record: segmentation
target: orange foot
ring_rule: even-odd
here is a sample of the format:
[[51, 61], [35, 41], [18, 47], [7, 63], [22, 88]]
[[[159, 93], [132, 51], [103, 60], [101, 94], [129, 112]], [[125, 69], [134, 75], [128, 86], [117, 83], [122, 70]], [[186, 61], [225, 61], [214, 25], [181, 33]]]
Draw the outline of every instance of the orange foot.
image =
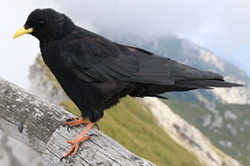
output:
[[62, 123], [68, 125], [72, 126], [76, 126], [82, 124], [88, 124], [92, 122], [87, 121], [83, 118], [77, 119], [79, 118], [74, 118], [74, 117], [70, 119], [73, 119], [69, 122], [64, 122]]
[[84, 129], [77, 137], [74, 141], [70, 141], [68, 140], [65, 142], [72, 144], [71, 148], [70, 149], [60, 160], [62, 161], [63, 158], [65, 158], [70, 155], [75, 155], [79, 147], [79, 144], [84, 141], [88, 139], [89, 139], [90, 135], [86, 136], [85, 136], [87, 132], [91, 129], [94, 124], [95, 126], [95, 123], [89, 122], [84, 120], [84, 118], [76, 119], [78, 118], [72, 118], [73, 121], [71, 122], [65, 122], [63, 123], [71, 126], [75, 126], [81, 124], [88, 124]]

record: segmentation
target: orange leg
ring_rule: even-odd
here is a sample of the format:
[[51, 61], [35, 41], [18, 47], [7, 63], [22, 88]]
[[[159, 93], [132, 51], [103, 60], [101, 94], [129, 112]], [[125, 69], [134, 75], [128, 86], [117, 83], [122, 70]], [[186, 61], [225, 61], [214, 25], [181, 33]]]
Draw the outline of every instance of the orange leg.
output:
[[83, 118], [77, 119], [79, 118], [74, 118], [73, 116], [72, 121], [68, 122], [64, 122], [62, 123], [68, 125], [72, 126], [76, 126], [82, 124], [88, 124], [92, 122], [87, 121]]
[[65, 122], [63, 123], [71, 126], [75, 126], [83, 123], [88, 125], [84, 128], [84, 129], [77, 137], [74, 141], [69, 141], [69, 140], [65, 142], [72, 144], [71, 148], [70, 149], [61, 159], [61, 161], [64, 157], [65, 158], [69, 155], [75, 155], [79, 147], [79, 144], [84, 141], [88, 139], [89, 139], [90, 136], [85, 136], [87, 132], [91, 129], [94, 124], [95, 126], [95, 123], [89, 122], [84, 120], [84, 118], [76, 119], [78, 118], [71, 118], [74, 120], [71, 122]]

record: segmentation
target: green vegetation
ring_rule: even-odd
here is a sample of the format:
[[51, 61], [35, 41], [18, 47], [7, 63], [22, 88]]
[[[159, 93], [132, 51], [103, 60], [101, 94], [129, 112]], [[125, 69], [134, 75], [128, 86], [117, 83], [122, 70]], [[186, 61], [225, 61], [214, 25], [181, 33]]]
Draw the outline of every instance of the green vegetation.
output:
[[[122, 100], [118, 105], [106, 111], [104, 118], [100, 120], [98, 124], [100, 127], [100, 131], [108, 135], [128, 149], [134, 153], [154, 163], [159, 166], [198, 166], [205, 165], [200, 163], [197, 159], [195, 155], [189, 152], [171, 139], [157, 124], [156, 120], [151, 113], [147, 106], [143, 105], [135, 100], [128, 97]], [[72, 105], [70, 101], [62, 102], [70, 112], [78, 114], [79, 113], [76, 107]]]
[[[240, 162], [245, 165], [250, 165], [250, 160], [249, 156], [250, 154], [250, 119], [249, 121], [250, 113], [250, 105], [227, 104], [215, 103], [215, 109], [216, 113], [211, 112], [206, 109], [203, 103], [191, 103], [180, 101], [175, 101], [171, 100], [169, 101], [165, 101], [168, 106], [176, 113], [200, 130], [203, 134], [207, 136], [210, 141], [216, 146], [222, 150], [222, 151], [231, 156]], [[205, 126], [202, 125], [202, 119], [206, 116], [211, 116], [211, 121], [209, 125]], [[217, 119], [221, 119], [221, 127], [215, 125]], [[230, 111], [234, 118], [226, 118], [226, 116]]]

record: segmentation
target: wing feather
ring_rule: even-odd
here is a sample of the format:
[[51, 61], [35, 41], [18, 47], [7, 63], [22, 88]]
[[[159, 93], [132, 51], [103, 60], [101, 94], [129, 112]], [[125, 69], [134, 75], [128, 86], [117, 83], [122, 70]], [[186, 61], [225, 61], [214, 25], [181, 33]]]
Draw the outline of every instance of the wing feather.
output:
[[[102, 39], [98, 38], [97, 40], [92, 39], [86, 43], [84, 40], [79, 47], [80, 50], [70, 54], [67, 57], [67, 65], [69, 68], [78, 78], [88, 82], [99, 81], [107, 82], [112, 81], [124, 81], [144, 84], [161, 85], [171, 86], [177, 83], [183, 86], [184, 82], [187, 83], [193, 83], [196, 87], [194, 81], [201, 82], [197, 80], [218, 80], [222, 81], [223, 77], [220, 75], [215, 73], [199, 70], [186, 65], [181, 64], [175, 61], [168, 58], [155, 55], [147, 51], [133, 47], [116, 44], [106, 39]], [[208, 86], [204, 84], [204, 87]]]

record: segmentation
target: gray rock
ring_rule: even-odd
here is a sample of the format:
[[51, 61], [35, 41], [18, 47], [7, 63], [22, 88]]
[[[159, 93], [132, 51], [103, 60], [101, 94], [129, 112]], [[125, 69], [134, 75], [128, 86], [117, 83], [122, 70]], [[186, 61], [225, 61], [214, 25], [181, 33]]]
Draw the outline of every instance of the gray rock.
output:
[[221, 127], [223, 122], [223, 118], [217, 114], [215, 114], [213, 118], [212, 124], [211, 125], [215, 127], [220, 128]]
[[224, 118], [226, 119], [230, 119], [235, 120], [239, 117], [237, 115], [232, 112], [232, 111], [229, 110], [224, 113]]
[[211, 114], [207, 114], [201, 117], [202, 125], [204, 127], [206, 127], [210, 125], [211, 124], [212, 116]]

